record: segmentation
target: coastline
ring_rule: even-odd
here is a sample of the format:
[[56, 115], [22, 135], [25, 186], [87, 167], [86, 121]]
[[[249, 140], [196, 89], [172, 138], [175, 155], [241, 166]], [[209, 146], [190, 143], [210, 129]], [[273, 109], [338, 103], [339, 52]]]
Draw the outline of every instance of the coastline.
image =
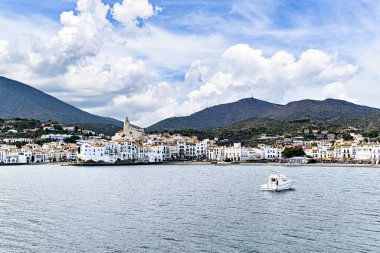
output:
[[266, 164], [258, 163], [254, 163], [248, 164], [250, 163], [246, 164], [241, 164], [244, 166], [251, 165], [259, 167], [260, 166], [275, 166], [294, 167], [367, 167], [380, 168], [380, 165], [364, 164], [351, 164], [327, 163], [321, 163], [303, 164], [299, 164], [279, 163], [264, 163]]
[[208, 166], [212, 165], [214, 166], [221, 167], [237, 165], [242, 166], [264, 167], [267, 166], [277, 166], [282, 167], [280, 166], [289, 167], [367, 167], [380, 168], [380, 165], [366, 164], [351, 164], [329, 163], [317, 163], [301, 164], [279, 163], [275, 163], [271, 162], [267, 163], [244, 163], [222, 164], [214, 164], [210, 162], [170, 162], [166, 163], [162, 163], [161, 165], [181, 165], [186, 166], [190, 165], [203, 166], [207, 165]]
[[349, 167], [380, 168], [380, 163], [379, 165], [367, 164], [356, 164], [326, 163], [318, 163], [300, 164], [278, 163], [271, 162], [267, 163], [243, 163], [221, 164], [215, 164], [211, 162], [178, 162], [173, 162], [149, 163], [123, 164], [72, 164], [68, 162], [59, 162], [45, 163], [13, 164], [0, 164], [0, 167], [19, 166], [30, 166], [42, 165], [46, 166], [53, 165], [57, 165], [75, 167], [95, 167], [130, 166], [153, 165], [164, 166], [168, 165], [185, 166], [209, 166], [222, 167], [235, 166], [235, 165], [247, 167], [247, 166], [256, 167], [264, 167], [268, 166], [275, 167], [335, 167], [340, 168]]

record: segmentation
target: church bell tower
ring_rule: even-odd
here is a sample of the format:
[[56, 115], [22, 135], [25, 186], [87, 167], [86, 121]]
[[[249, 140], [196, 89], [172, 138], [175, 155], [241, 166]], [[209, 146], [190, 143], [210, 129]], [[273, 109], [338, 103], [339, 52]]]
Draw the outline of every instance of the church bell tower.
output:
[[124, 131], [127, 131], [130, 125], [130, 123], [128, 117], [126, 117], [124, 124]]

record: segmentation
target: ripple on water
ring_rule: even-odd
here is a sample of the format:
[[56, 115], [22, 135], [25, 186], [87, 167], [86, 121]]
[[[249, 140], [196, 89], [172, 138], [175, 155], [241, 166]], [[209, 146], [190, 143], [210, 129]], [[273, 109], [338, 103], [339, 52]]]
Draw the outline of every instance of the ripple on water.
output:
[[296, 180], [296, 190], [280, 193], [261, 192], [259, 188], [273, 168], [269, 167], [232, 166], [220, 167], [208, 166], [196, 167], [161, 166], [78, 168], [71, 168], [56, 166], [40, 166], [22, 167], [0, 167], [0, 251], [7, 252], [319, 252], [380, 252], [380, 185], [377, 181], [380, 171], [372, 169], [299, 167], [295, 168], [279, 167], [275, 169]]

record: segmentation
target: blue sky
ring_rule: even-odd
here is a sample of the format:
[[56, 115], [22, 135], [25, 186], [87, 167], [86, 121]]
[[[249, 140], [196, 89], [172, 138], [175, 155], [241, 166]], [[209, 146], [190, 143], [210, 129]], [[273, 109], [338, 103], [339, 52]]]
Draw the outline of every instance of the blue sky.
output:
[[184, 1], [174, 0], [52, 0], [48, 1], [2, 0], [0, 4], [0, 74], [25, 82], [85, 110], [107, 116], [122, 118], [127, 114], [136, 123], [146, 126], [166, 117], [188, 114], [211, 105], [237, 100], [252, 94], [256, 97], [278, 103], [307, 98], [322, 99], [333, 97], [371, 106], [380, 107], [376, 96], [380, 79], [376, 69], [377, 61], [376, 56], [380, 51], [379, 40], [380, 2], [373, 0], [311, 0], [307, 1], [285, 0], [237, 0], [233, 1], [193, 0]]
[[[364, 30], [360, 31], [362, 18], [368, 16], [375, 15], [373, 5], [377, 5], [375, 1], [316, 0], [303, 1], [291, 0], [268, 1], [262, 0], [242, 1], [189, 0], [185, 1], [171, 0], [151, 0], [151, 4], [163, 7], [163, 12], [147, 21], [180, 34], [202, 34], [219, 33], [226, 36], [231, 36], [227, 39], [233, 43], [265, 43], [274, 44], [296, 50], [302, 50], [308, 46], [338, 47], [342, 40], [336, 36], [342, 33], [361, 36], [372, 36]], [[58, 23], [61, 12], [76, 9], [76, 0], [32, 1], [26, 0], [1, 0], [0, 7], [1, 11], [10, 17], [28, 15], [40, 15], [48, 18]], [[316, 34], [300, 37], [295, 41], [290, 38], [286, 40], [280, 39], [275, 36], [255, 34], [255, 25], [267, 31], [284, 31], [314, 28], [333, 27], [337, 28], [336, 33]], [[103, 2], [110, 5], [123, 1], [104, 0]], [[350, 31], [341, 31], [348, 28]]]
[[[363, 27], [363, 18], [373, 16], [375, 21], [378, 17], [373, 6], [378, 4], [374, 1], [317, 0], [302, 1], [294, 0], [287, 0], [267, 1], [263, 0], [241, 1], [189, 0], [185, 1], [171, 0], [151, 0], [151, 4], [163, 7], [163, 11], [159, 14], [146, 21], [179, 34], [188, 34], [205, 35], [215, 33], [226, 37], [230, 43], [247, 43], [265, 46], [269, 52], [274, 49], [284, 49], [296, 52], [300, 52], [308, 47], [321, 48], [332, 51], [337, 50], [346, 39], [360, 39], [364, 41], [376, 35], [369, 33]], [[60, 14], [64, 11], [75, 10], [76, 0], [31, 1], [27, 0], [2, 0], [0, 4], [1, 13], [9, 18], [38, 15], [48, 18], [53, 22], [58, 22]], [[308, 34], [300, 35], [292, 34], [301, 29], [310, 30]], [[103, 2], [110, 5], [123, 1], [104, 0]], [[281, 36], [272, 34], [281, 32], [290, 34], [293, 36]], [[313, 29], [322, 29], [320, 33], [313, 33]], [[335, 29], [334, 33], [330, 33], [330, 29]], [[323, 28], [329, 29], [324, 32]]]

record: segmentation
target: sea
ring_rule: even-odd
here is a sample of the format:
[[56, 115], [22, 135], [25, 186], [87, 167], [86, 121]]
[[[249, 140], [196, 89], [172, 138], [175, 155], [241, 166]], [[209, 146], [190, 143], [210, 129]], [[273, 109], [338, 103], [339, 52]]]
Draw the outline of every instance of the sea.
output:
[[[173, 165], [104, 167], [77, 167], [53, 165], [34, 165], [30, 166], [10, 166], [0, 167], [0, 252], [166, 252], [360, 252], [380, 252], [380, 168], [308, 167], [281, 167], [238, 165], [225, 166]], [[260, 191], [260, 186], [267, 181], [271, 171], [280, 172], [296, 181], [294, 190], [277, 193]]]

